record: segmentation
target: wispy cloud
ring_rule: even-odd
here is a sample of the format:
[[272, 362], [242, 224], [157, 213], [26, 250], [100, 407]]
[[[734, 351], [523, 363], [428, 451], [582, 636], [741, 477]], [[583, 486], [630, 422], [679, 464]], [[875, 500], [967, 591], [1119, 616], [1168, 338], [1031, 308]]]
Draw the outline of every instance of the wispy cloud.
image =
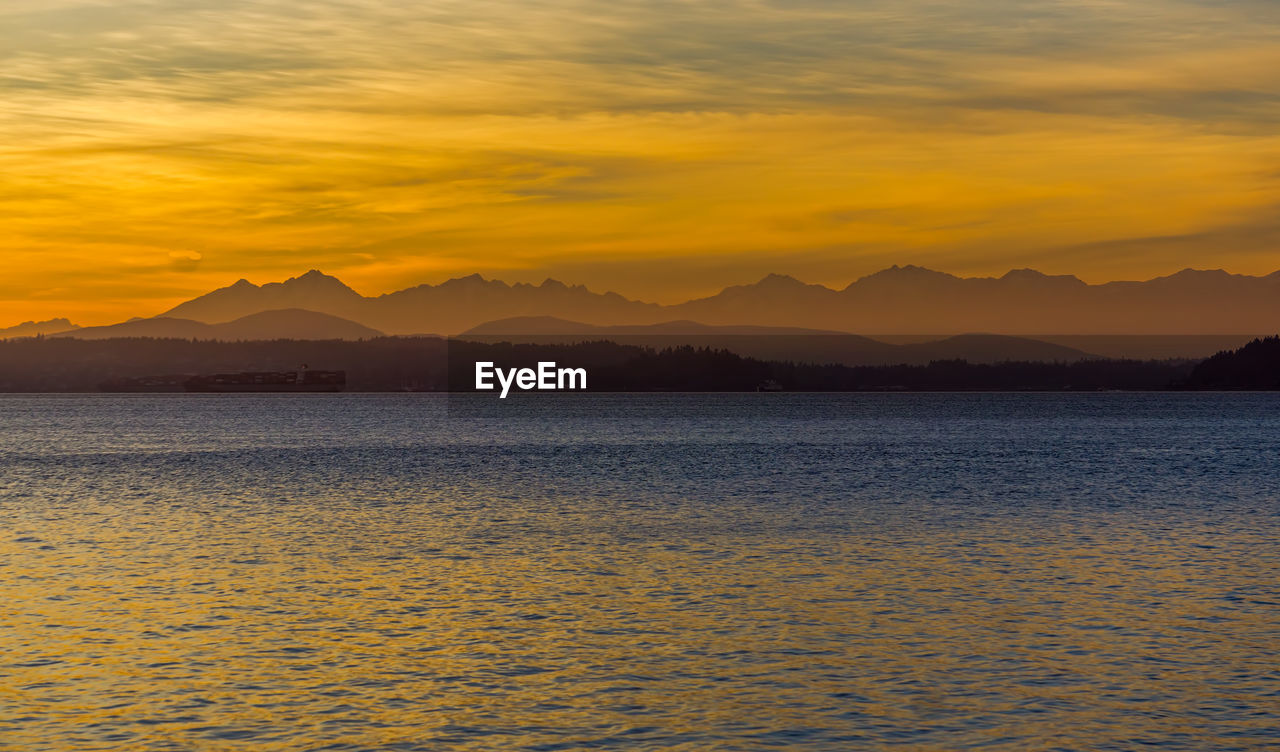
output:
[[[1091, 277], [1159, 273], [1207, 258], [1251, 272], [1270, 262], [1250, 243], [1225, 242], [1214, 230], [1280, 202], [1280, 79], [1280, 5], [1255, 1], [1120, 0], [1024, 3], [1011, 0], [468, 0], [40, 0], [9, 0], [0, 7], [0, 274], [11, 280], [0, 313], [25, 319], [92, 294], [78, 271], [91, 266], [137, 298], [113, 294], [101, 317], [247, 274], [291, 274], [321, 264], [371, 291], [476, 268], [537, 275], [542, 270], [640, 269], [655, 258], [684, 260], [688, 269], [728, 269], [738, 262], [842, 282], [890, 258], [982, 273], [1052, 259], [1054, 268]], [[625, 273], [636, 295], [667, 298], [661, 279]], [[1125, 245], [1127, 238], [1188, 237], [1183, 243]], [[707, 272], [706, 289], [727, 281]], [[1114, 242], [1108, 255], [1086, 250]]]

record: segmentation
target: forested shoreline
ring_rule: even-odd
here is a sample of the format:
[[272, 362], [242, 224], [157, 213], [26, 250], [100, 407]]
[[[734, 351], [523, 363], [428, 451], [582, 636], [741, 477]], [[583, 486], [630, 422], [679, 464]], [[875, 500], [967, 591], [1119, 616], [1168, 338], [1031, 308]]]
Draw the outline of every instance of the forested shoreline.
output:
[[588, 391], [752, 391], [763, 388], [791, 391], [1061, 391], [1203, 389], [1280, 389], [1280, 337], [1257, 340], [1236, 351], [1220, 353], [1202, 362], [1098, 359], [1073, 362], [1014, 362], [979, 364], [958, 360], [935, 361], [925, 365], [855, 366], [768, 361], [745, 357], [723, 349], [684, 347], [658, 349], [601, 341], [566, 344], [485, 343], [429, 337], [388, 337], [354, 341], [277, 340], [232, 342], [136, 338], [90, 341], [67, 338], [35, 338], [0, 342], [0, 392], [87, 392], [108, 390], [163, 391], [161, 386], [146, 387], [141, 380], [166, 379], [171, 391], [180, 391], [182, 378], [199, 374], [251, 371], [287, 371], [306, 364], [309, 368], [346, 371], [348, 391], [472, 391], [475, 361], [489, 361], [506, 368], [532, 366], [543, 360], [589, 370]]

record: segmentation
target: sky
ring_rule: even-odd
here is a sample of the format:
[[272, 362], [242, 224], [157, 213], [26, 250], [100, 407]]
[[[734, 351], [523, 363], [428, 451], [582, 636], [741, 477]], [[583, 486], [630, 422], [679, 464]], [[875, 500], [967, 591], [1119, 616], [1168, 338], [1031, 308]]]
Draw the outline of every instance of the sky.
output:
[[475, 272], [513, 282], [556, 278], [645, 300], [675, 302], [777, 272], [836, 287], [890, 265], [912, 263], [969, 277], [1027, 267], [1099, 281], [1150, 278], [1194, 266], [1256, 275], [1280, 269], [1280, 7], [1274, 0], [1014, 2], [1010, 0], [204, 0], [5, 0], [0, 6], [0, 326], [61, 315], [87, 325], [149, 315], [242, 277], [261, 284], [321, 268], [367, 296]]

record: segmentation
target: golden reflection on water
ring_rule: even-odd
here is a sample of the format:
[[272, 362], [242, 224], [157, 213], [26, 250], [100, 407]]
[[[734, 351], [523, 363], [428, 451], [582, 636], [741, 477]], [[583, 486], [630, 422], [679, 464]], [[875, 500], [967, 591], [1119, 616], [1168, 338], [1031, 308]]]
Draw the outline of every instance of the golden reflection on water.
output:
[[37, 396], [0, 398], [0, 750], [227, 750], [939, 750], [1252, 750], [1280, 744], [1277, 505], [1280, 495], [1280, 399], [1264, 395], [595, 395], [563, 400], [463, 401], [467, 411], [421, 395], [331, 395], [333, 399]]
[[319, 748], [571, 749], [594, 745], [641, 749], [894, 748], [943, 751], [973, 745], [1009, 750], [1127, 748], [1157, 739], [1167, 748], [1250, 749], [1275, 740], [1277, 554], [1265, 531], [1135, 523], [1119, 515], [1042, 515], [1035, 521], [972, 523], [952, 529], [809, 538], [714, 532], [693, 538], [622, 537], [581, 524], [567, 512], [563, 529], [531, 526], [517, 516], [478, 525], [418, 504], [368, 510], [353, 504], [324, 507], [162, 506], [136, 503], [9, 513], [10, 534], [0, 538], [2, 663], [0, 738], [17, 749], [64, 748], [293, 750]]

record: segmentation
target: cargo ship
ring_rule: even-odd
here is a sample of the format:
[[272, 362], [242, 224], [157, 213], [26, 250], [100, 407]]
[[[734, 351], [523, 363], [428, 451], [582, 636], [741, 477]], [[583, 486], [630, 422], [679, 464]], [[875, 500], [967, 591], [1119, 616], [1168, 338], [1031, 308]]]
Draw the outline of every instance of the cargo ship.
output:
[[196, 376], [187, 379], [184, 385], [185, 392], [223, 393], [228, 392], [339, 392], [346, 388], [346, 371], [329, 371], [309, 370], [304, 366], [296, 371], [274, 372], [250, 372], [230, 373]]

